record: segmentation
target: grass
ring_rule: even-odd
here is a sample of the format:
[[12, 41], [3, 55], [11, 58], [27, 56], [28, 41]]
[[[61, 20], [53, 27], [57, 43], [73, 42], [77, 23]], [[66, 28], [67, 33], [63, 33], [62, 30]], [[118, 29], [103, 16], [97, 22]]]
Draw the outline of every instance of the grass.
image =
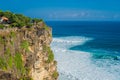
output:
[[23, 50], [24, 48], [27, 53], [29, 51], [28, 46], [29, 48], [29, 42], [27, 40], [24, 40], [23, 42], [22, 40], [21, 47]]
[[24, 75], [26, 74], [26, 70], [23, 64], [22, 57], [20, 53], [16, 53], [14, 57], [14, 62], [16, 69], [17, 67], [18, 74], [23, 75]]
[[21, 76], [27, 75], [28, 74], [28, 70], [27, 70], [25, 66], [24, 68], [24, 64], [22, 60], [22, 56], [18, 51], [15, 55], [11, 55], [10, 50], [11, 49], [7, 49], [5, 52], [4, 56], [2, 57], [0, 57], [0, 69], [4, 70], [7, 71], [5, 70], [10, 71], [15, 71], [15, 73], [13, 73], [20, 77]]
[[8, 65], [8, 67], [11, 68], [13, 67], [13, 57], [11, 55], [8, 59], [8, 63], [7, 61]]
[[9, 48], [7, 48], [5, 52], [5, 55], [10, 55], [11, 53]]
[[0, 36], [0, 43], [4, 44], [4, 40], [2, 36]]
[[47, 62], [49, 63], [53, 61], [54, 59], [54, 55], [51, 49], [49, 49], [51, 48], [45, 45], [43, 47], [43, 51], [48, 53], [48, 58]]
[[[23, 77], [27, 77], [30, 71], [27, 67], [24, 66], [24, 62], [22, 60], [22, 54], [18, 52], [14, 54], [12, 54], [10, 48], [7, 48], [5, 52], [4, 50], [4, 54], [1, 56], [0, 57], [0, 69], [5, 70], [3, 71], [7, 71], [14, 72], [14, 73], [18, 78], [22, 77], [22, 79], [20, 80], [33, 80], [29, 78], [30, 79], [26, 78]], [[23, 50], [24, 48], [26, 52], [27, 51], [30, 49], [28, 49], [29, 45], [29, 42], [25, 40], [23, 41], [22, 42], [20, 46]], [[5, 44], [4, 38], [0, 36], [0, 42], [1, 44]], [[9, 37], [14, 37], [17, 35], [13, 32], [10, 32]], [[13, 45], [14, 44], [13, 41], [9, 42]]]
[[7, 48], [6, 52], [5, 50], [5, 55], [4, 56], [7, 66], [7, 68], [12, 68], [13, 66], [13, 57], [12, 56], [9, 48]]
[[[2, 35], [1, 37], [0, 35], [0, 43], [5, 44], [6, 43], [4, 39], [4, 37], [6, 38], [7, 37], [15, 38], [16, 36], [15, 32], [11, 31], [11, 32], [7, 34], [6, 32], [3, 37]], [[11, 41], [10, 42], [13, 46], [13, 41]]]
[[11, 31], [10, 33], [10, 37], [12, 37], [12, 38], [16, 36], [15, 32]]
[[44, 28], [45, 30], [49, 30], [49, 27], [45, 25]]
[[2, 70], [6, 70], [7, 68], [6, 60], [2, 57], [0, 57], [0, 67]]
[[4, 25], [0, 24], [0, 29], [3, 29], [4, 27]]
[[20, 53], [16, 53], [14, 57], [14, 59], [15, 65], [17, 69], [21, 70], [21, 66], [22, 68], [23, 66], [22, 58]]
[[7, 48], [4, 54], [6, 54], [2, 57], [0, 57], [0, 68], [4, 70], [6, 70], [10, 68], [12, 68], [13, 60], [13, 56], [12, 58], [11, 54], [9, 47], [8, 50]]
[[53, 61], [54, 59], [54, 55], [52, 51], [51, 51], [49, 52], [48, 53], [48, 58], [47, 62], [49, 63]]

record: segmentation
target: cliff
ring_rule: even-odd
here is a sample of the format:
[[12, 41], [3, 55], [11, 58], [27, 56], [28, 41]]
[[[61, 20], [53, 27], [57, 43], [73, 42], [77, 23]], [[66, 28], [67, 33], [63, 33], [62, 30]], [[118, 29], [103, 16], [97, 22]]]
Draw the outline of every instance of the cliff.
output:
[[58, 76], [58, 74], [56, 66], [57, 62], [54, 60], [54, 56], [52, 51], [50, 47], [50, 44], [52, 40], [52, 29], [48, 27], [42, 22], [43, 23], [38, 24], [28, 28], [26, 27], [22, 27], [21, 29], [17, 28], [12, 28], [0, 29], [0, 80], [57, 80]]

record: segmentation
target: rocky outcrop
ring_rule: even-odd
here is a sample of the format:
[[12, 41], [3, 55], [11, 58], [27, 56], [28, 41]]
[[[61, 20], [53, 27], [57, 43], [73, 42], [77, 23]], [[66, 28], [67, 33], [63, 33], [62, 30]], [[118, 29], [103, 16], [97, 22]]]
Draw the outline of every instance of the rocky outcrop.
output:
[[52, 51], [50, 47], [50, 44], [52, 40], [52, 29], [48, 27], [44, 24], [44, 26], [42, 22], [42, 26], [40, 25], [35, 25], [29, 28], [24, 27], [20, 29], [16, 28], [9, 28], [2, 30], [0, 30], [0, 79], [5, 80], [57, 80], [58, 76], [58, 74], [56, 66], [57, 62], [54, 60], [54, 56]]

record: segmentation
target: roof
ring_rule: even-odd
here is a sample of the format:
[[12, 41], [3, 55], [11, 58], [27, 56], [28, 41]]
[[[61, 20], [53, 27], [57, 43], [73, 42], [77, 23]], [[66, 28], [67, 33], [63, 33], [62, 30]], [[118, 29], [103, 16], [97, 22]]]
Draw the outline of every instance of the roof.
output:
[[7, 17], [3, 16], [2, 19], [5, 20], [9, 20]]

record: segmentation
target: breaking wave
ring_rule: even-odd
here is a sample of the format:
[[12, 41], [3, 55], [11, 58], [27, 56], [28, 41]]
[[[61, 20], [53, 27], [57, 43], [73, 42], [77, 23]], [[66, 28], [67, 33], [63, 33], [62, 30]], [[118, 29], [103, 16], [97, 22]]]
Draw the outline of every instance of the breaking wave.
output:
[[53, 38], [53, 41], [51, 45], [53, 51], [55, 55], [55, 59], [57, 60], [58, 64], [58, 70], [60, 74], [59, 79], [60, 80], [120, 80], [120, 62], [119, 60], [115, 60], [106, 58], [99, 58], [98, 56], [96, 60], [96, 55], [86, 51], [87, 52], [81, 51], [71, 50], [68, 48], [78, 45], [83, 45], [87, 42], [93, 40], [93, 38], [82, 37], [78, 36], [71, 36], [69, 37], [59, 37]]

